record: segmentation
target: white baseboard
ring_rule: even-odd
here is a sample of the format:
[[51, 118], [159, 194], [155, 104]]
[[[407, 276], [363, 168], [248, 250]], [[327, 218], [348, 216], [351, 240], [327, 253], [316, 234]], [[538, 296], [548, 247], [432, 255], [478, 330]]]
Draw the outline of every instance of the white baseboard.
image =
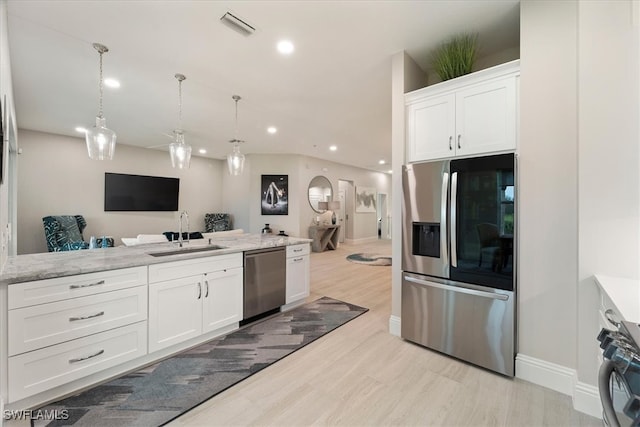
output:
[[398, 316], [391, 315], [389, 319], [389, 330], [390, 334], [396, 336], [400, 337], [401, 335], [401, 318]]
[[573, 405], [576, 410], [597, 418], [602, 418], [602, 407], [599, 395], [598, 387], [577, 381], [577, 377], [576, 379], [573, 397]]
[[573, 406], [576, 410], [601, 419], [602, 410], [597, 387], [577, 381], [577, 371], [573, 369], [535, 358], [519, 353], [516, 358], [516, 377], [527, 381], [559, 392], [572, 397]]

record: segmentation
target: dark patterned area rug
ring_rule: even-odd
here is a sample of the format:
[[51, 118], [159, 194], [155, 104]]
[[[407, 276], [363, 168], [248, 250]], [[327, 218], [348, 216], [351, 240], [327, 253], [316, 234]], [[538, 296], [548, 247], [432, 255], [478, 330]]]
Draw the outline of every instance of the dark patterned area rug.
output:
[[219, 393], [368, 311], [368, 309], [326, 297], [315, 301], [247, 326], [155, 364], [41, 408], [44, 411], [68, 411], [69, 419], [53, 421], [32, 420], [32, 426], [157, 426], [168, 422]]
[[347, 256], [347, 260], [348, 260], [354, 263], [369, 265], [382, 266], [390, 266], [392, 263], [392, 258], [389, 256], [384, 256], [376, 254], [364, 253], [356, 253]]

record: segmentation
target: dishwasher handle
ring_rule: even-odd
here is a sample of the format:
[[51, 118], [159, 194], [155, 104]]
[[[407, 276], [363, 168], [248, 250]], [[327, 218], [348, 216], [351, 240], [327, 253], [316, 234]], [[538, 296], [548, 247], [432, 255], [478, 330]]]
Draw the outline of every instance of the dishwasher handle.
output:
[[257, 249], [255, 250], [245, 251], [244, 256], [245, 254], [245, 258], [251, 258], [256, 256], [259, 255], [272, 252], [284, 252], [285, 248], [283, 247], [277, 247], [273, 248]]

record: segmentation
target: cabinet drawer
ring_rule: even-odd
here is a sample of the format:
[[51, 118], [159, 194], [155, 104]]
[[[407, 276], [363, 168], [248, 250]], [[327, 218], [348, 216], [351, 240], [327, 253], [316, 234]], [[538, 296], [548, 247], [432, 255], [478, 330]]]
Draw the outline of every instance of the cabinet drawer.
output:
[[146, 355], [147, 329], [147, 321], [131, 325], [35, 351], [8, 358], [9, 373], [8, 377], [9, 387], [8, 394], [9, 402], [13, 402], [80, 378], [101, 370], [106, 369], [139, 357]]
[[149, 282], [152, 283], [170, 280], [192, 276], [209, 272], [219, 271], [243, 266], [243, 257], [242, 253], [229, 254], [170, 262], [158, 264], [149, 265]]
[[14, 284], [8, 285], [8, 308], [11, 309], [53, 302], [83, 296], [142, 285], [147, 283], [147, 266], [92, 273]]
[[306, 255], [310, 253], [310, 244], [306, 243], [305, 244], [295, 245], [291, 245], [286, 247], [286, 256], [287, 258], [299, 256]]
[[134, 288], [126, 289], [51, 303], [11, 310], [8, 315], [8, 348], [10, 356], [71, 340], [77, 338], [137, 322], [147, 319], [147, 286], [139, 286]]

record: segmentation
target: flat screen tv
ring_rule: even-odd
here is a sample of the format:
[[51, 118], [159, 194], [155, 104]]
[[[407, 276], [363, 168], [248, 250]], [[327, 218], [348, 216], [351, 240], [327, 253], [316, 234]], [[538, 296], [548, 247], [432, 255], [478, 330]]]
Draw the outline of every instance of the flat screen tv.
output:
[[105, 192], [104, 211], [178, 211], [179, 178], [175, 178], [135, 175], [112, 173], [105, 173]]

